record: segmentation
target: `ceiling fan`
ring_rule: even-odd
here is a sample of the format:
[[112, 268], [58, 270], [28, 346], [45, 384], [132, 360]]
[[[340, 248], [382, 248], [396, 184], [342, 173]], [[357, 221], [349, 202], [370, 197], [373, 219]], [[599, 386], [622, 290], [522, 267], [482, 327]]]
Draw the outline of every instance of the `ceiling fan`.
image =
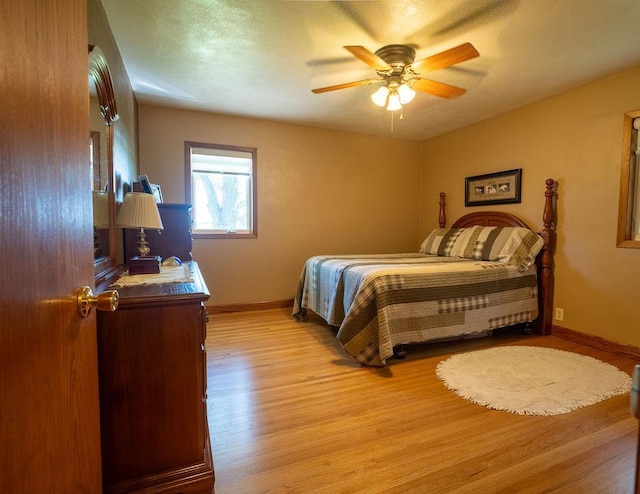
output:
[[478, 52], [471, 43], [465, 43], [458, 46], [429, 57], [414, 62], [416, 53], [414, 48], [409, 45], [393, 44], [384, 46], [373, 53], [362, 46], [345, 46], [344, 48], [376, 70], [380, 78], [355, 81], [311, 90], [316, 94], [363, 85], [382, 84], [384, 85], [371, 96], [374, 103], [391, 111], [400, 109], [414, 97], [416, 90], [422, 92], [449, 99], [461, 96], [466, 90], [458, 87], [424, 78], [421, 74], [448, 67], [479, 56]]

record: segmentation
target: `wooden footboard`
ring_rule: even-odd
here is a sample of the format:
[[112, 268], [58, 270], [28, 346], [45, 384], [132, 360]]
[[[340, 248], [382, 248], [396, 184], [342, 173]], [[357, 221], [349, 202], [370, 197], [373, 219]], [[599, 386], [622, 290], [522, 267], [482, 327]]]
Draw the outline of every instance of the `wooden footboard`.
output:
[[[555, 209], [556, 203], [555, 181], [550, 178], [545, 181], [545, 200], [542, 216], [543, 230], [537, 233], [543, 238], [544, 244], [536, 260], [536, 264], [538, 272], [538, 287], [539, 315], [536, 321], [535, 332], [542, 335], [551, 334], [554, 283], [553, 258], [556, 237], [555, 224], [556, 213]], [[502, 226], [523, 227], [533, 230], [522, 220], [513, 214], [496, 211], [479, 211], [462, 216], [451, 225], [452, 228], [463, 228], [477, 225], [486, 226]], [[440, 192], [439, 226], [443, 229], [446, 225], [446, 199], [445, 192]]]

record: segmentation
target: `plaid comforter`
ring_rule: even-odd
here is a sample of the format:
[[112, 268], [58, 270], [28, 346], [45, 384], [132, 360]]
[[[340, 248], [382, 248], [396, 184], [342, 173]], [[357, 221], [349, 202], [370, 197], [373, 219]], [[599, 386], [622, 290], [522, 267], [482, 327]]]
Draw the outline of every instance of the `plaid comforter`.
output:
[[538, 314], [536, 266], [521, 273], [513, 266], [501, 262], [473, 260], [416, 253], [354, 256], [316, 256], [307, 260], [303, 269], [294, 303], [293, 315], [297, 316], [305, 309], [311, 309], [331, 325], [339, 326], [337, 339], [348, 354], [357, 361], [368, 365], [383, 366], [396, 345], [471, 335], [522, 322], [534, 321]]

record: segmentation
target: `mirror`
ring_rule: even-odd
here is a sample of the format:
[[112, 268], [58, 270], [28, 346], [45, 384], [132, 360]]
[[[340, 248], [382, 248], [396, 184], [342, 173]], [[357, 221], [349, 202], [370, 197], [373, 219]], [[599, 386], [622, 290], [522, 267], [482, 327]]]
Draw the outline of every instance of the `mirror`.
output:
[[90, 110], [89, 161], [92, 177], [92, 182], [94, 237], [94, 263], [97, 285], [106, 278], [115, 266], [116, 244], [114, 178], [113, 155], [114, 123], [118, 118], [112, 80], [105, 57], [98, 46], [89, 45], [88, 67]]

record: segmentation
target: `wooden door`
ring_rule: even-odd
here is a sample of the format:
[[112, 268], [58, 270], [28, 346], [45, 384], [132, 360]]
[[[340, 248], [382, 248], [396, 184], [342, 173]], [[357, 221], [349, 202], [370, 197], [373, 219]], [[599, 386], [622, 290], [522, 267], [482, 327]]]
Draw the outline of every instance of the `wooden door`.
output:
[[86, 0], [1, 0], [0, 6], [0, 186], [0, 493], [101, 493], [100, 453], [95, 314], [84, 320], [77, 314], [74, 292], [79, 286], [94, 284], [90, 195]]

